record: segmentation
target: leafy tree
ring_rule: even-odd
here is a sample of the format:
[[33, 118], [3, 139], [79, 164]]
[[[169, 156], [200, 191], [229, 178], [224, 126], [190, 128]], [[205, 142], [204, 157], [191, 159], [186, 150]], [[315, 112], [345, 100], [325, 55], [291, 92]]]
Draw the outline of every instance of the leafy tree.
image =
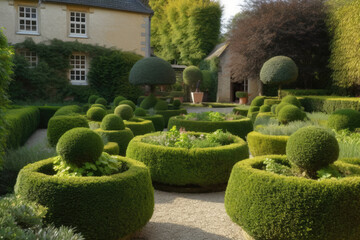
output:
[[245, 12], [239, 16], [230, 33], [230, 50], [233, 54], [231, 63], [233, 82], [240, 82], [246, 79], [259, 79], [260, 70], [265, 61], [275, 56], [282, 55], [290, 57], [297, 63], [299, 70], [299, 75], [298, 80], [290, 87], [307, 88], [323, 88], [329, 84], [329, 70], [327, 67], [329, 55], [329, 37], [326, 25], [326, 9], [324, 5], [325, 0], [247, 0], [245, 7]]

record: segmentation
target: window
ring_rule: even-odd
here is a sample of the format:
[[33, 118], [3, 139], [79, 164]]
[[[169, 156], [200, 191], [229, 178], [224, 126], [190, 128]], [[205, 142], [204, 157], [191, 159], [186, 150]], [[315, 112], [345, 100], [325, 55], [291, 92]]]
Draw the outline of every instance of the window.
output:
[[19, 32], [24, 33], [38, 33], [38, 17], [37, 8], [35, 7], [31, 7], [19, 6]]
[[86, 20], [86, 13], [82, 12], [70, 12], [70, 34], [68, 34], [72, 37], [87, 37]]
[[72, 84], [79, 85], [87, 85], [86, 72], [87, 74], [86, 61], [86, 56], [83, 54], [74, 54], [71, 56], [70, 63], [70, 64], [72, 68], [70, 71], [70, 80]]
[[32, 67], [36, 67], [38, 62], [38, 58], [36, 52], [31, 51], [26, 49], [21, 49], [20, 51], [19, 49], [19, 54], [23, 56], [28, 62], [31, 68]]

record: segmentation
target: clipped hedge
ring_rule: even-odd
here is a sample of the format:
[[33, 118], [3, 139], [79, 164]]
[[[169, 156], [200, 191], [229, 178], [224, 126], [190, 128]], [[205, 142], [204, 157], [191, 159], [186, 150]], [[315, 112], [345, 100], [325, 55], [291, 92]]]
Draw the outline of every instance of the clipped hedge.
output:
[[103, 108], [99, 107], [92, 107], [87, 111], [86, 115], [89, 120], [96, 121], [102, 121], [102, 120], [105, 116], [106, 115], [106, 111]]
[[224, 121], [204, 121], [186, 120], [180, 117], [173, 117], [169, 119], [168, 129], [171, 129], [174, 125], [178, 129], [183, 128], [187, 131], [204, 132], [213, 132], [218, 129], [222, 129], [223, 131], [227, 131], [235, 135], [245, 139], [246, 135], [253, 130], [253, 126], [252, 121], [248, 118], [243, 118], [238, 120]]
[[50, 119], [48, 124], [47, 135], [48, 141], [51, 146], [56, 146], [57, 143], [61, 136], [67, 131], [74, 128], [80, 127], [84, 127], [89, 128], [89, 126], [87, 121], [84, 116], [76, 115], [65, 115], [63, 116], [55, 116]]
[[168, 147], [141, 142], [143, 137], [155, 135], [159, 133], [154, 133], [136, 137], [129, 143], [126, 156], [144, 162], [150, 170], [151, 176], [154, 182], [172, 185], [183, 186], [191, 184], [195, 185], [204, 186], [226, 183], [230, 174], [232, 168], [235, 163], [249, 156], [247, 145], [245, 141], [237, 137], [235, 143], [219, 147], [199, 148], [195, 148], [191, 149]]
[[100, 128], [95, 130], [93, 130], [101, 136], [106, 138], [109, 142], [114, 142], [118, 144], [119, 148], [118, 154], [124, 156], [125, 156], [126, 150], [129, 143], [134, 137], [134, 135], [132, 131], [128, 128], [126, 128], [123, 130], [104, 130]]
[[324, 112], [329, 114], [339, 109], [353, 109], [359, 111], [360, 111], [360, 98], [350, 97], [328, 96], [305, 96], [301, 98], [299, 98], [299, 99], [306, 112]]
[[272, 106], [273, 105], [278, 104], [282, 101], [277, 98], [266, 98], [264, 101], [264, 105], [268, 105]]
[[[241, 226], [249, 235], [256, 239], [296, 240], [303, 239], [319, 240], [330, 239], [358, 240], [360, 235], [360, 210], [359, 206], [360, 192], [360, 177], [347, 177], [340, 179], [332, 179], [319, 181], [298, 177], [291, 177], [283, 176], [262, 170], [264, 158], [271, 158], [283, 162], [288, 163], [285, 156], [273, 156], [269, 155], [241, 161], [234, 166], [227, 187], [225, 197], [225, 207], [228, 214], [234, 222]], [[355, 166], [337, 161], [334, 165], [344, 168]]]
[[289, 138], [289, 136], [284, 136], [266, 135], [258, 132], [252, 131], [254, 132], [250, 132], [247, 136], [247, 140], [249, 148], [251, 155], [255, 157], [256, 156], [269, 155], [276, 154], [285, 155], [286, 153], [286, 145]]
[[257, 106], [259, 107], [263, 105], [264, 103], [265, 97], [263, 96], [256, 96], [252, 101], [250, 106]]
[[82, 110], [78, 105], [67, 105], [69, 106], [64, 106], [58, 109], [53, 116], [68, 115], [80, 114]]
[[60, 109], [60, 106], [38, 106], [38, 108], [40, 112], [40, 122], [38, 128], [47, 128], [48, 123], [51, 117], [53, 117], [56, 111]]
[[133, 118], [129, 120], [124, 120], [125, 127], [129, 128], [133, 132], [134, 136], [143, 135], [149, 133], [156, 131], [155, 130], [154, 124], [150, 120], [146, 120], [141, 118]]
[[338, 131], [339, 130], [348, 129], [353, 132], [356, 128], [360, 128], [360, 112], [352, 109], [340, 109], [335, 111], [330, 115], [330, 116], [328, 120], [328, 127], [329, 127]]
[[243, 108], [242, 108], [237, 107], [233, 108], [233, 113], [236, 114], [241, 115], [247, 117], [248, 113], [248, 110], [250, 109], [246, 108], [247, 109]]
[[8, 110], [5, 114], [5, 120], [7, 124], [6, 128], [8, 132], [5, 137], [6, 137], [6, 148], [17, 148], [23, 145], [32, 134], [38, 127], [40, 122], [40, 110], [36, 107], [27, 107], [25, 108]]
[[124, 172], [108, 176], [96, 177], [53, 177], [52, 163], [54, 160], [53, 158], [45, 160], [28, 165], [20, 171], [15, 188], [15, 192], [20, 195], [26, 200], [35, 202], [48, 208], [48, 212], [46, 216], [46, 221], [53, 223], [56, 227], [61, 225], [74, 227], [87, 239], [102, 240], [116, 240], [124, 237], [140, 229], [148, 222], [152, 215], [154, 207], [154, 194], [151, 182], [149, 171], [143, 163], [127, 158], [117, 156], [117, 160], [124, 161], [129, 170]]
[[165, 123], [164, 118], [162, 115], [157, 114], [155, 115], [150, 115], [142, 116], [141, 118], [143, 119], [152, 121], [153, 125], [154, 125], [155, 131], [163, 131], [165, 127]]
[[104, 147], [103, 151], [111, 155], [119, 155], [119, 145], [115, 142], [108, 142]]
[[322, 95], [326, 95], [330, 94], [330, 91], [325, 89], [285, 89], [281, 90], [281, 97], [284, 97], [288, 95], [299, 96], [305, 96], [318, 95], [316, 96]]
[[177, 116], [183, 114], [187, 114], [187, 110], [183, 108], [176, 110], [156, 110], [155, 113], [163, 116], [165, 124], [165, 127], [167, 127], [169, 122], [169, 119], [174, 116]]

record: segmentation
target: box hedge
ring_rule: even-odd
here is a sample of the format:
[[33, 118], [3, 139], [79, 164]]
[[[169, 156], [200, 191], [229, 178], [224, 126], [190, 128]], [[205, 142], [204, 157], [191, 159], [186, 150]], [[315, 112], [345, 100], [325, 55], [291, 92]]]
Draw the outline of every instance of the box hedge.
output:
[[130, 141], [134, 138], [134, 134], [133, 133], [129, 128], [125, 128], [124, 130], [104, 130], [100, 128], [98, 129], [97, 129], [94, 131], [100, 135], [100, 136], [104, 137], [110, 142], [115, 142], [118, 144], [119, 148], [119, 155], [125, 156], [127, 147]]
[[15, 193], [22, 196], [25, 200], [32, 201], [47, 207], [48, 211], [46, 217], [46, 221], [52, 223], [56, 226], [64, 225], [74, 227], [87, 239], [102, 240], [116, 240], [124, 237], [140, 229], [148, 222], [152, 215], [154, 207], [154, 194], [151, 182], [149, 171], [143, 163], [127, 158], [117, 156], [116, 158], [124, 162], [129, 169], [124, 172], [108, 176], [94, 177], [54, 177], [52, 168], [54, 159], [52, 158], [28, 165], [20, 171], [15, 188]]
[[156, 110], [155, 113], [163, 116], [165, 124], [165, 127], [169, 126], [168, 125], [169, 119], [174, 116], [177, 116], [183, 114], [187, 114], [187, 110], [183, 108], [175, 110]]
[[153, 124], [155, 128], [155, 131], [163, 131], [165, 127], [165, 123], [164, 118], [162, 115], [157, 114], [155, 115], [150, 115], [142, 116], [141, 118], [143, 119], [152, 121]]
[[286, 145], [289, 138], [289, 136], [284, 136], [266, 135], [258, 132], [252, 131], [254, 132], [250, 132], [247, 136], [247, 140], [249, 148], [251, 155], [255, 157], [255, 156], [268, 155], [277, 154], [284, 155], [286, 152]]
[[244, 118], [236, 120], [224, 121], [205, 121], [187, 120], [180, 117], [174, 117], [170, 118], [168, 126], [168, 129], [171, 129], [174, 125], [178, 129], [183, 128], [187, 131], [204, 132], [213, 132], [218, 129], [222, 129], [223, 131], [227, 131], [235, 135], [245, 139], [246, 135], [253, 130], [253, 124], [249, 118]]
[[[233, 168], [225, 194], [225, 207], [228, 214], [234, 222], [241, 226], [249, 235], [256, 239], [296, 240], [303, 239], [320, 240], [329, 239], [358, 240], [360, 235], [360, 210], [359, 206], [360, 192], [360, 177], [356, 176], [339, 179], [330, 179], [319, 181], [298, 177], [283, 176], [262, 170], [264, 158], [269, 158], [288, 163], [285, 156], [273, 156], [269, 155], [246, 160], [239, 162]], [[337, 161], [335, 165], [344, 169], [355, 169], [359, 174], [359, 167]]]
[[40, 119], [39, 128], [46, 129], [48, 125], [48, 123], [51, 117], [53, 117], [56, 111], [60, 109], [60, 106], [39, 106], [38, 108], [40, 112]]
[[306, 112], [324, 112], [329, 114], [339, 109], [353, 109], [359, 111], [360, 109], [360, 98], [350, 97], [328, 96], [305, 96], [301, 98], [299, 98], [299, 99]]
[[54, 116], [67, 115], [69, 115], [80, 114], [82, 111], [81, 107], [80, 107], [76, 105], [67, 105], [69, 106], [64, 106], [59, 109], [55, 112]]
[[104, 147], [103, 151], [111, 155], [119, 155], [119, 149], [120, 151], [118, 143], [114, 142], [108, 142]]
[[350, 129], [348, 130], [353, 131], [357, 128], [360, 128], [360, 112], [352, 109], [341, 109], [334, 111], [330, 116], [328, 120], [328, 127], [329, 127], [338, 131], [341, 130], [346, 129]]
[[241, 115], [246, 117], [248, 113], [249, 108], [244, 108], [236, 107], [234, 108], [233, 109], [233, 113], [236, 114]]
[[154, 124], [150, 120], [146, 120], [141, 118], [133, 118], [128, 121], [124, 120], [125, 127], [129, 128], [133, 132], [134, 136], [143, 135], [149, 133], [156, 131], [155, 130]]
[[150, 170], [151, 176], [154, 182], [172, 185], [182, 186], [191, 184], [194, 185], [205, 186], [226, 183], [233, 165], [237, 162], [249, 156], [248, 148], [246, 142], [237, 136], [234, 144], [217, 147], [197, 148], [187, 149], [161, 146], [142, 142], [143, 137], [160, 134], [154, 133], [143, 136], [135, 137], [129, 144], [127, 151], [126, 156], [144, 162]]

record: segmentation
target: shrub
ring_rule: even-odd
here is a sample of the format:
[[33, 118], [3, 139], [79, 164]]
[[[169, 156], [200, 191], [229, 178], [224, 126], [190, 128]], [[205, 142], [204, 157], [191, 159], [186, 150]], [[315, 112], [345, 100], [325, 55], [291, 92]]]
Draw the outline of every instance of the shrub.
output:
[[190, 87], [190, 91], [192, 91], [193, 92], [197, 86], [202, 80], [202, 73], [200, 69], [198, 67], [194, 66], [189, 66], [185, 68], [183, 72], [183, 79], [184, 83]]
[[290, 122], [297, 121], [303, 121], [306, 116], [306, 114], [301, 110], [297, 107], [293, 105], [288, 105], [281, 108], [281, 109], [278, 113], [277, 119], [283, 124], [286, 124]]
[[289, 136], [281, 136], [267, 135], [257, 132], [252, 131], [248, 134], [246, 139], [247, 139], [248, 144], [251, 155], [255, 157], [256, 156], [267, 155], [278, 154], [285, 155], [286, 151], [286, 145], [289, 138]]
[[145, 135], [143, 134], [154, 132], [155, 130], [154, 123], [153, 125], [152, 121], [139, 118], [133, 118], [128, 121], [124, 121], [125, 126], [128, 128], [133, 132], [134, 136], [141, 135]]
[[132, 138], [134, 138], [134, 134], [133, 133], [129, 128], [125, 128], [122, 130], [104, 130], [100, 128], [98, 129], [96, 129], [95, 132], [105, 139], [110, 142], [116, 142], [119, 148], [118, 154], [124, 156], [125, 156], [127, 147]]
[[259, 107], [263, 105], [265, 100], [265, 97], [263, 96], [258, 96], [254, 98], [251, 103], [251, 106], [257, 106]]
[[61, 136], [66, 132], [71, 129], [79, 127], [84, 127], [88, 128], [89, 126], [87, 121], [84, 117], [80, 116], [68, 116], [64, 115], [66, 116], [59, 116], [53, 117], [49, 120], [47, 132], [47, 136], [50, 146], [56, 146], [57, 143]]
[[162, 100], [158, 100], [154, 108], [156, 110], [161, 110], [159, 111], [167, 110], [168, 108], [168, 104], [167, 102]]
[[177, 97], [184, 97], [185, 95], [185, 93], [181, 90], [179, 91], [171, 91], [169, 95], [169, 96], [174, 98]]
[[68, 105], [70, 106], [66, 106], [62, 107], [55, 112], [54, 116], [66, 115], [70, 115], [79, 114], [81, 113], [81, 108], [79, 106], [75, 105]]
[[105, 98], [99, 97], [101, 98], [96, 99], [95, 104], [101, 104], [105, 106], [107, 105], [107, 102]]
[[177, 99], [176, 98], [173, 102], [173, 105], [174, 109], [180, 109], [181, 103], [181, 101]]
[[141, 102], [147, 97], [145, 96], [141, 96], [137, 98], [137, 106], [140, 106]]
[[245, 116], [246, 117], [248, 113], [249, 108], [245, 108], [241, 107], [242, 108], [238, 107], [234, 107], [236, 108], [233, 108], [233, 113], [239, 115]]
[[279, 104], [275, 104], [271, 106], [271, 110], [272, 114], [276, 115], [276, 109], [278, 105]]
[[360, 110], [360, 102], [359, 98], [351, 97], [347, 97], [327, 96], [307, 96], [300, 99], [301, 103], [304, 107], [307, 112], [324, 112], [329, 114], [339, 109], [349, 109]]
[[236, 97], [241, 98], [247, 98], [248, 97], [248, 93], [246, 92], [240, 91], [236, 91], [235, 93]]
[[360, 128], [360, 112], [352, 109], [339, 109], [341, 110], [337, 110], [331, 114], [328, 120], [328, 126], [338, 131], [339, 130], [348, 129], [353, 132], [356, 128]]
[[119, 155], [119, 149], [120, 151], [118, 143], [114, 142], [108, 142], [104, 147], [103, 151], [111, 155]]
[[155, 113], [163, 116], [165, 124], [165, 127], [169, 126], [168, 125], [169, 119], [174, 116], [177, 116], [183, 114], [187, 114], [187, 110], [185, 109], [179, 108], [181, 109], [175, 110], [166, 110], [160, 111], [162, 110], [156, 110]]
[[103, 119], [100, 126], [102, 130], [121, 130], [125, 129], [125, 126], [122, 119], [117, 115], [113, 114], [107, 114]]
[[260, 108], [259, 106], [251, 106], [248, 111], [248, 114], [256, 112], [259, 112]]
[[282, 102], [276, 106], [275, 111], [276, 116], [277, 116], [281, 109], [286, 106], [291, 104], [284, 102]]
[[88, 102], [90, 104], [94, 104], [99, 97], [100, 99], [100, 96], [96, 95], [91, 95], [90, 97], [89, 95]]
[[52, 168], [54, 159], [50, 159], [31, 164], [22, 169], [19, 175], [15, 189], [16, 194], [20, 195], [26, 200], [35, 202], [48, 208], [48, 213], [45, 221], [54, 223], [55, 226], [64, 225], [75, 227], [77, 231], [81, 232], [87, 240], [111, 240], [120, 239], [138, 230], [144, 226], [152, 216], [154, 205], [154, 194], [148, 169], [141, 163], [130, 159], [117, 156], [112, 156], [125, 164], [127, 171], [109, 176], [83, 177], [54, 177]]
[[299, 108], [301, 108], [301, 104], [299, 100], [294, 96], [290, 95], [288, 95], [282, 99], [281, 102], [285, 102], [293, 105]]
[[107, 110], [105, 106], [101, 104], [92, 104], [90, 107], [90, 108], [95, 107], [99, 107], [105, 110]]
[[106, 115], [106, 111], [102, 108], [98, 107], [92, 107], [87, 111], [86, 115], [88, 119], [95, 121], [101, 121], [104, 117]]
[[38, 108], [40, 112], [40, 119], [39, 128], [47, 128], [50, 118], [54, 116], [55, 112], [61, 107], [58, 106], [39, 106]]
[[153, 108], [156, 104], [157, 102], [157, 98], [152, 94], [151, 94], [148, 96], [141, 102], [140, 107], [144, 109], [148, 109]]
[[297, 96], [306, 96], [317, 95], [315, 96], [328, 95], [332, 93], [329, 90], [325, 89], [283, 89], [282, 92], [282, 97], [284, 97], [288, 95]]
[[88, 162], [95, 162], [100, 157], [104, 147], [102, 140], [95, 132], [87, 128], [75, 128], [68, 131], [61, 136], [56, 147], [57, 152], [62, 158], [65, 161], [69, 164], [74, 164], [79, 167]]
[[274, 98], [266, 98], [264, 101], [264, 105], [268, 105], [272, 106], [276, 104], [278, 104], [282, 101], [277, 98], [276, 99]]
[[265, 104], [261, 106], [259, 110], [260, 113], [265, 112], [271, 112], [271, 106], [269, 105], [265, 105]]
[[146, 116], [147, 113], [146, 110], [140, 107], [137, 107], [134, 112], [134, 115], [139, 117]]
[[114, 111], [114, 114], [118, 115], [118, 116], [124, 120], [128, 120], [132, 118], [134, 114], [133, 115], [133, 110], [130, 106], [126, 104], [122, 104], [122, 105], [117, 106]]
[[119, 105], [126, 104], [130, 106], [133, 110], [133, 112], [136, 108], [136, 105], [130, 100], [124, 100], [120, 102], [117, 106]]
[[317, 127], [311, 127], [302, 128], [297, 131], [289, 137], [288, 143], [286, 149], [286, 153], [289, 161], [295, 164], [300, 168], [306, 171], [310, 174], [316, 173], [316, 171], [322, 168], [327, 166], [337, 160], [339, 153], [339, 146], [337, 141], [335, 137], [328, 131], [324, 129]]
[[155, 131], [163, 131], [165, 127], [165, 124], [164, 119], [162, 115], [157, 114], [155, 115], [151, 115], [140, 117], [143, 119], [152, 121], [153, 125], [154, 125]]
[[118, 106], [121, 101], [126, 100], [128, 100], [124, 97], [122, 96], [118, 96], [114, 99], [113, 103], [115, 107]]

